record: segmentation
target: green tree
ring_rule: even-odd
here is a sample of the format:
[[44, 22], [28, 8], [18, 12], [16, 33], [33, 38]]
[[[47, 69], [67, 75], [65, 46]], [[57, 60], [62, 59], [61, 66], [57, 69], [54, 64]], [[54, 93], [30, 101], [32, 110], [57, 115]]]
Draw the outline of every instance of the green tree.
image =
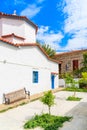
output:
[[64, 75], [65, 85], [67, 88], [67, 85], [71, 85], [71, 84], [73, 81], [73, 76], [69, 73], [67, 73]]
[[82, 76], [79, 80], [79, 87], [82, 88], [87, 88], [87, 72], [82, 72]]
[[80, 70], [80, 72], [87, 72], [87, 52], [86, 52], [84, 53], [83, 54], [83, 63], [82, 61], [83, 66]]
[[82, 72], [87, 72], [87, 52], [84, 52], [83, 55], [83, 63], [82, 61], [83, 66], [80, 68], [79, 68], [73, 72], [74, 76], [81, 77], [82, 77]]
[[55, 50], [51, 48], [49, 44], [43, 44], [42, 47], [46, 53], [47, 53], [50, 58], [53, 58], [56, 53], [56, 51]]
[[83, 65], [85, 67], [87, 67], [87, 52], [83, 53], [83, 60], [84, 58]]
[[73, 77], [74, 76], [69, 73], [66, 73], [64, 77], [65, 83], [67, 88], [67, 86], [68, 86], [72, 88], [73, 88], [74, 92], [74, 96], [73, 94], [74, 98], [76, 95], [76, 88], [77, 88], [76, 84], [78, 84], [78, 80], [77, 82]]
[[41, 102], [44, 102], [42, 103], [48, 106], [49, 114], [51, 114], [51, 110], [50, 112], [51, 106], [52, 106], [56, 103], [54, 101], [55, 97], [52, 92], [51, 90], [49, 91], [44, 93], [44, 95], [41, 99]]

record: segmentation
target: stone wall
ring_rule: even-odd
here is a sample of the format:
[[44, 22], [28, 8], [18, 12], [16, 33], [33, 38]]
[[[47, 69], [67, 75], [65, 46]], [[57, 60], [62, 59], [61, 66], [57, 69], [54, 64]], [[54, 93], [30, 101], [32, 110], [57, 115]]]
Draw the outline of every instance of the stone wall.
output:
[[72, 72], [73, 70], [73, 60], [78, 60], [78, 69], [80, 69], [81, 68], [83, 64], [82, 65], [83, 57], [83, 53], [86, 52], [87, 52], [87, 50], [80, 50], [76, 51], [68, 52], [57, 54], [55, 57], [56, 60], [61, 61], [61, 72], [60, 73]]

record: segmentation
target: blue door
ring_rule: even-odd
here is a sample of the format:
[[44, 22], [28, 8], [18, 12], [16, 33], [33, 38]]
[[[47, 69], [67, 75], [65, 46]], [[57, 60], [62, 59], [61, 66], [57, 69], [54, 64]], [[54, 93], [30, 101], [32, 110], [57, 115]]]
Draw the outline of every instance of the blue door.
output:
[[54, 89], [55, 85], [54, 87], [54, 82], [55, 76], [53, 75], [51, 75], [51, 88]]

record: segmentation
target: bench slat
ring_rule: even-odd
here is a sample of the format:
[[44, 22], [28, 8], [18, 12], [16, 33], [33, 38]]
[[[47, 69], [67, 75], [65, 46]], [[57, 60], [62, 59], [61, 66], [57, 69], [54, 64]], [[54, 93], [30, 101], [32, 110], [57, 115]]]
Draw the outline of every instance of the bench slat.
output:
[[5, 104], [13, 103], [13, 102], [23, 99], [27, 98], [26, 97], [27, 94], [29, 99], [30, 95], [30, 92], [28, 90], [27, 92], [25, 88], [24, 88], [13, 92], [12, 92], [5, 94], [3, 94], [3, 96]]

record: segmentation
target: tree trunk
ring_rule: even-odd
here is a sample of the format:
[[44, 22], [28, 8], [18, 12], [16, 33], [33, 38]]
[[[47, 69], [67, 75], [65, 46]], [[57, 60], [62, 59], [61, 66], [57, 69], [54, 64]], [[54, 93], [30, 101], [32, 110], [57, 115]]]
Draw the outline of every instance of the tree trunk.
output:
[[76, 97], [76, 91], [74, 91], [74, 97]]
[[49, 116], [51, 114], [50, 107], [49, 105]]

